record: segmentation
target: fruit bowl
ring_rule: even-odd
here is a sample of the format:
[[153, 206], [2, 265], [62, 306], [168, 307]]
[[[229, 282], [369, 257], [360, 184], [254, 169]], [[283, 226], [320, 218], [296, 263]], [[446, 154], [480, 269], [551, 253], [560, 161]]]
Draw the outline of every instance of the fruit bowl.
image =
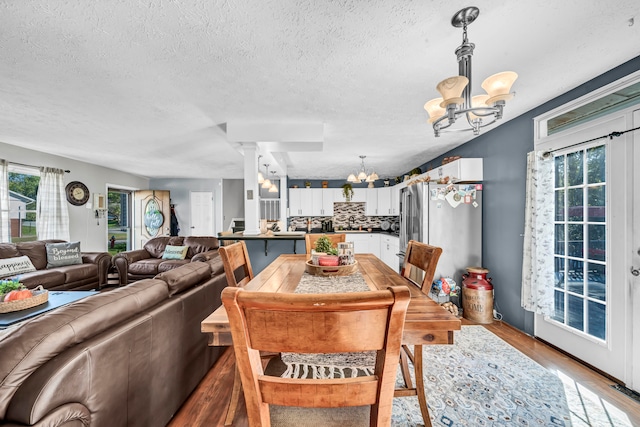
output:
[[311, 275], [320, 276], [345, 276], [350, 275], [354, 273], [358, 270], [358, 264], [355, 260], [354, 263], [349, 265], [329, 266], [322, 266], [313, 264], [311, 260], [307, 260], [305, 267], [305, 271]]
[[42, 288], [42, 286], [38, 286], [37, 288], [32, 291], [33, 297], [24, 299], [5, 302], [0, 302], [0, 314], [13, 312], [28, 309], [47, 302], [48, 300], [48, 291]]

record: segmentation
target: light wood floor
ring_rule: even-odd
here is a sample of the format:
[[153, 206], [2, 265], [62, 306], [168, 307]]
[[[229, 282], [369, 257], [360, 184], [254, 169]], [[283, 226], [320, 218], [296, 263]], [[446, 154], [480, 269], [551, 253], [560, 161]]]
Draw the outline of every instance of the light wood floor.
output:
[[[541, 342], [502, 322], [495, 322], [485, 327], [529, 357], [548, 369], [561, 372], [586, 391], [596, 394], [608, 408], [612, 407], [627, 414], [630, 426], [640, 426], [640, 403], [612, 388], [612, 381]], [[230, 347], [224, 353], [176, 415], [167, 427], [202, 426], [223, 426], [233, 382], [234, 356]], [[249, 427], [243, 398], [241, 400], [233, 427]], [[464, 319], [462, 324], [471, 324]], [[613, 423], [607, 425], [613, 427]]]

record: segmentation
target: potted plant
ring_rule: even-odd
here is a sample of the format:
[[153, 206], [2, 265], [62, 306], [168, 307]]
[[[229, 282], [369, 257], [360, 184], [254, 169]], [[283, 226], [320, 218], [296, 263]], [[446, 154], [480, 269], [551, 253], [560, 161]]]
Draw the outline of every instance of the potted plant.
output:
[[351, 183], [346, 183], [342, 185], [342, 193], [345, 198], [346, 202], [350, 202], [354, 194], [354, 191], [352, 187]]
[[316, 252], [324, 253], [328, 255], [338, 255], [338, 249], [333, 246], [331, 241], [325, 234], [317, 239], [315, 247]]
[[304, 184], [306, 188], [310, 188], [311, 186], [311, 182], [309, 181], [305, 181]]

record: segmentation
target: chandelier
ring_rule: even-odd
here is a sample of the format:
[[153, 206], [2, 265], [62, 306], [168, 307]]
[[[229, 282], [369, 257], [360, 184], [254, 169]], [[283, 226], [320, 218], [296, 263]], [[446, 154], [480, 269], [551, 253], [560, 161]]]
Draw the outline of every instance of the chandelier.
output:
[[[459, 75], [447, 78], [439, 83], [436, 88], [442, 97], [428, 101], [424, 107], [430, 116], [429, 121], [433, 126], [435, 136], [439, 138], [441, 131], [472, 131], [476, 135], [480, 134], [480, 129], [489, 125], [502, 118], [504, 108], [506, 101], [512, 98], [511, 87], [517, 78], [517, 74], [511, 71], [507, 71], [492, 75], [484, 80], [481, 86], [487, 93], [482, 95], [472, 96], [472, 72], [471, 61], [475, 45], [467, 40], [467, 26], [475, 21], [479, 14], [479, 9], [475, 7], [467, 7], [457, 12], [452, 18], [451, 23], [454, 27], [463, 27], [463, 38], [462, 43], [455, 51], [459, 67]], [[453, 129], [447, 129], [459, 119], [466, 119], [464, 126]]]
[[275, 177], [276, 171], [274, 171], [270, 172], [274, 175], [272, 175], [272, 179], [271, 181], [272, 183], [268, 191], [268, 192], [273, 193], [278, 193], [278, 188], [275, 182]]
[[373, 182], [379, 178], [377, 174], [373, 171], [368, 175], [365, 168], [364, 160], [367, 156], [360, 155], [361, 160], [361, 164], [360, 171], [356, 174], [352, 173], [348, 176], [347, 181], [354, 183], [360, 183], [364, 180], [366, 182]]
[[272, 184], [268, 177], [269, 172], [268, 170], [269, 164], [264, 164], [267, 173], [266, 174], [266, 178], [263, 178], [263, 180], [261, 184], [261, 188], [265, 189], [269, 189], [270, 188]]

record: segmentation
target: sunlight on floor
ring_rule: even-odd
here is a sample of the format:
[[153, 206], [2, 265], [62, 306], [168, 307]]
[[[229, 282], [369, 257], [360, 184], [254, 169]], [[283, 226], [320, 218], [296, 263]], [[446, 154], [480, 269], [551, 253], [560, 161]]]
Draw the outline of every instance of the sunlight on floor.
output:
[[559, 371], [550, 370], [559, 377], [563, 384], [567, 401], [571, 414], [571, 418], [573, 427], [604, 427], [608, 426], [617, 427], [633, 427], [625, 412], [619, 409], [607, 401], [602, 399], [596, 394], [584, 386]]

